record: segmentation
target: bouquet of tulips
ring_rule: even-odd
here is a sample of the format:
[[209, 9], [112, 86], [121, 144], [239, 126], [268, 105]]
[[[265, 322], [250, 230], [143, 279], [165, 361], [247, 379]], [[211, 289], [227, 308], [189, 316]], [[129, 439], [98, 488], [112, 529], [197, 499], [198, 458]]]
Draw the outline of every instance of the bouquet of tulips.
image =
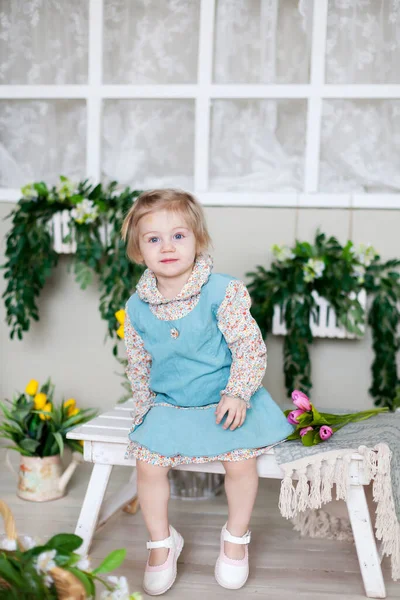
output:
[[83, 424], [98, 414], [96, 409], [83, 409], [78, 407], [74, 398], [70, 398], [64, 401], [57, 407], [53, 401], [54, 387], [50, 378], [40, 387], [38, 381], [34, 380], [29, 381], [24, 392], [16, 394], [12, 401], [6, 400], [7, 405], [0, 402], [0, 408], [4, 416], [3, 421], [0, 425], [0, 436], [9, 440], [15, 445], [5, 447], [16, 451], [25, 456], [32, 456], [45, 457], [63, 453], [64, 446], [68, 445], [72, 451], [82, 451], [82, 442], [66, 438], [67, 432], [78, 425]]
[[310, 401], [308, 397], [302, 392], [295, 389], [292, 393], [292, 400], [297, 409], [284, 411], [286, 417], [289, 423], [296, 427], [293, 433], [285, 439], [292, 440], [300, 439], [304, 446], [310, 446], [315, 445], [327, 440], [337, 431], [348, 423], [360, 421], [367, 419], [379, 413], [388, 412], [388, 407], [373, 409], [356, 413], [340, 414], [320, 413]]

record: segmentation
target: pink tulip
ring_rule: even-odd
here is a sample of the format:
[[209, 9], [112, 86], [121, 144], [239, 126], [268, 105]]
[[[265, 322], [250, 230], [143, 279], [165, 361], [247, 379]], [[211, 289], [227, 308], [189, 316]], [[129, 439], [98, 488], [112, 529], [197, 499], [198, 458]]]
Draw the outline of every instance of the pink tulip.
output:
[[310, 411], [312, 410], [312, 406], [308, 397], [302, 392], [298, 390], [294, 390], [292, 393], [292, 399], [294, 404], [300, 409], [304, 411]]
[[333, 434], [334, 433], [332, 428], [326, 425], [322, 425], [324, 426], [321, 426], [319, 434], [321, 439], [324, 441], [330, 438]]
[[309, 426], [308, 427], [302, 428], [300, 431], [300, 436], [302, 437], [308, 433], [308, 432], [313, 430], [313, 427]]
[[289, 413], [287, 417], [288, 422], [294, 425], [297, 425], [298, 423], [298, 417], [304, 413], [305, 411], [298, 409], [299, 410], [294, 410]]

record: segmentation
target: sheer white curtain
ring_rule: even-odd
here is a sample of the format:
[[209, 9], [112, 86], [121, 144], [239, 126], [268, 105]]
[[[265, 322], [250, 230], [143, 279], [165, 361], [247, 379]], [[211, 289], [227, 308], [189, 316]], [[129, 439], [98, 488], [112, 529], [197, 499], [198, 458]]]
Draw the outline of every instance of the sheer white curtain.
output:
[[[306, 100], [214, 99], [211, 106], [210, 157], [210, 189], [222, 191], [302, 191], [306, 134]], [[216, 0], [213, 81], [218, 84], [267, 83], [301, 84], [309, 81], [312, 16], [312, 0]], [[200, 0], [104, 0], [104, 34], [103, 82], [115, 84], [150, 84], [195, 83], [197, 79]], [[102, 143], [102, 177], [140, 188], [173, 184], [191, 188], [193, 184], [194, 133], [195, 111], [193, 100], [181, 99], [110, 100], [103, 102]], [[66, 84], [87, 82], [88, 25], [88, 2], [79, 0], [0, 0], [0, 84]], [[335, 100], [324, 100], [321, 138], [320, 191], [400, 191], [400, 141], [399, 100]], [[54, 182], [60, 173], [77, 178], [85, 176], [85, 103], [77, 100], [0, 100], [0, 186], [17, 187], [35, 178]], [[329, 0], [326, 63], [326, 83], [400, 83], [400, 0]]]
[[[324, 100], [322, 127], [320, 174], [320, 191], [395, 192], [400, 191], [400, 100], [332, 100]], [[334, 84], [400, 84], [400, 0], [331, 0], [329, 5], [326, 52], [326, 82]]]

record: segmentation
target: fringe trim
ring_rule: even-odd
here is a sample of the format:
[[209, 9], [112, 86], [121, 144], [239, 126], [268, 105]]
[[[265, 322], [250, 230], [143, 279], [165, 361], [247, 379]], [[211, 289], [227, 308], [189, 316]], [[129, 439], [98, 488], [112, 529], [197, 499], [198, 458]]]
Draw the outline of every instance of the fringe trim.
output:
[[[295, 530], [313, 537], [326, 537], [330, 539], [350, 539], [351, 526], [345, 520], [330, 516], [319, 508], [332, 499], [332, 487], [336, 483], [336, 499], [347, 500], [347, 490], [351, 460], [355, 450], [346, 449], [304, 458], [281, 466], [285, 474], [281, 484], [279, 507], [282, 516], [294, 521]], [[394, 504], [390, 472], [392, 452], [386, 444], [381, 443], [372, 448], [359, 446], [358, 453], [364, 457], [363, 466], [365, 477], [372, 482], [373, 499], [376, 504], [376, 538], [382, 541], [382, 554], [391, 557], [392, 577], [395, 581], [400, 579], [400, 525], [397, 518]], [[292, 484], [295, 476], [298, 480], [296, 487]]]
[[302, 536], [307, 536], [314, 538], [334, 539], [340, 541], [345, 541], [354, 542], [354, 539], [351, 526], [349, 519], [336, 517], [323, 510], [319, 509], [315, 510], [307, 509], [305, 512], [297, 513], [292, 519], [295, 531], [299, 531]]

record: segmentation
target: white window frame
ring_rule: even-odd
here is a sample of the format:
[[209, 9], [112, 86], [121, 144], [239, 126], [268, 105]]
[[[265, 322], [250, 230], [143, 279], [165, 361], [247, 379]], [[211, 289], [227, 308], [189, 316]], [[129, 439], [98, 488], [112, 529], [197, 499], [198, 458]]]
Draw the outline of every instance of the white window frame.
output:
[[[326, 98], [400, 99], [400, 85], [373, 84], [369, 85], [329, 85], [325, 83], [325, 49], [327, 25], [328, 0], [313, 0], [313, 19], [310, 80], [308, 84], [222, 85], [212, 84], [214, 25], [216, 0], [201, 0], [198, 70], [198, 84], [160, 85], [106, 85], [102, 84], [103, 28], [103, 0], [89, 0], [89, 36], [88, 85], [0, 85], [0, 99], [82, 99], [86, 101], [87, 113], [86, 176], [96, 182], [100, 181], [101, 169], [101, 115], [103, 99], [156, 98], [187, 98], [195, 100], [195, 137], [194, 192], [205, 205], [224, 206], [237, 206], [349, 208], [390, 209], [400, 208], [400, 194], [320, 193], [318, 187], [322, 102]], [[277, 193], [209, 192], [210, 106], [212, 99], [235, 98], [306, 99], [308, 103], [303, 193]], [[0, 201], [14, 202], [20, 198], [20, 190], [3, 188], [0, 192]]]

